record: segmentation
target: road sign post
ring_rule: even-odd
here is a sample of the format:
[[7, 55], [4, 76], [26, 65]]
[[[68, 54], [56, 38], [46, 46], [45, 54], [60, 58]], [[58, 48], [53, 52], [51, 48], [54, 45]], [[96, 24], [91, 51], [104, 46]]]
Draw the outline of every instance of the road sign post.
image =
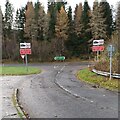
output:
[[100, 39], [98, 40], [93, 40], [93, 44], [92, 49], [93, 52], [96, 52], [96, 61], [100, 60], [99, 59], [99, 51], [104, 51], [104, 45], [103, 47], [104, 41], [104, 39]]
[[28, 65], [27, 54], [25, 56], [26, 65], [26, 69], [28, 73]]
[[99, 57], [98, 59], [99, 55], [99, 51], [97, 51], [97, 57], [96, 61], [98, 61]]
[[115, 49], [113, 46], [114, 45], [110, 45], [107, 47], [108, 55], [110, 58], [110, 81], [112, 77], [112, 59], [113, 53]]
[[27, 54], [31, 54], [31, 44], [29, 43], [20, 43], [20, 52], [22, 59], [25, 55], [25, 59], [26, 69], [28, 73], [28, 61]]

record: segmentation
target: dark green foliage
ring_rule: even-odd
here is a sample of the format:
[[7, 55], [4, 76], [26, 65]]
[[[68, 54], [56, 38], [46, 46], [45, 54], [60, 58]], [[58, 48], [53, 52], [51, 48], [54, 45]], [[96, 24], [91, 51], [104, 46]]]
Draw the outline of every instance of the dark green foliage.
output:
[[5, 15], [4, 19], [5, 23], [5, 29], [10, 31], [12, 27], [13, 17], [13, 9], [12, 4], [8, 1], [10, 0], [6, 0], [5, 9]]
[[34, 7], [35, 13], [35, 20], [38, 20], [39, 12], [39, 6], [40, 2], [38, 0], [36, 4], [35, 2], [35, 9]]
[[56, 16], [55, 3], [48, 3], [48, 11], [50, 15], [49, 27], [49, 31], [48, 36], [49, 34], [49, 39], [50, 39], [54, 38], [55, 34], [55, 28], [56, 20]]
[[73, 56], [79, 56], [80, 51], [79, 50], [80, 41], [79, 41], [77, 36], [75, 32], [74, 23], [72, 19], [72, 10], [71, 6], [69, 6], [68, 15], [68, 39], [65, 44], [67, 49], [69, 52], [70, 56], [68, 57]]
[[116, 19], [117, 24], [117, 28], [118, 40], [118, 54], [119, 52], [118, 59], [118, 72], [120, 75], [120, 2], [118, 3], [117, 14], [117, 21]]
[[18, 39], [17, 38], [18, 42], [24, 42], [24, 30], [25, 16], [25, 9], [23, 6], [21, 9], [17, 10], [16, 14], [16, 18], [15, 23], [16, 21], [16, 27], [18, 28], [16, 28], [18, 31], [18, 37], [17, 35]]
[[64, 6], [65, 9], [65, 6], [67, 3], [63, 1], [61, 2], [48, 2], [48, 11], [50, 15], [49, 26], [49, 34], [48, 32], [49, 39], [53, 39], [55, 36], [55, 29], [56, 21], [56, 17], [57, 11], [60, 11], [62, 5], [63, 6]]
[[91, 15], [91, 11], [87, 1], [85, 1], [84, 4], [82, 13], [82, 17], [81, 20], [82, 18], [83, 30], [82, 28], [83, 33], [84, 45], [85, 45], [84, 49], [86, 53], [90, 51], [89, 50], [88, 42], [92, 37], [91, 29], [90, 24]]
[[[14, 56], [14, 58], [18, 58], [19, 54], [19, 43], [22, 42], [26, 41], [27, 42], [31, 42], [32, 46], [32, 55], [30, 55], [31, 62], [34, 59], [38, 61], [47, 61], [51, 60], [52, 61], [56, 54], [57, 55], [65, 55], [66, 58], [77, 57], [82, 58], [83, 56], [87, 57], [90, 52], [89, 46], [92, 45], [87, 42], [91, 40], [91, 44], [93, 39], [105, 39], [110, 38], [113, 30], [115, 31], [120, 27], [116, 27], [117, 24], [118, 26], [119, 16], [118, 18], [117, 16], [117, 20], [113, 21], [112, 16], [112, 10], [110, 7], [109, 3], [104, 1], [99, 3], [95, 0], [95, 2], [93, 5], [93, 10], [91, 10], [88, 4], [87, 0], [85, 0], [84, 5], [81, 4], [83, 3], [78, 4], [75, 9], [74, 16], [72, 14], [72, 9], [70, 5], [68, 9], [66, 9], [66, 4], [68, 3], [63, 0], [60, 1], [62, 2], [52, 2], [48, 1], [48, 9], [47, 13], [45, 13], [44, 8], [41, 3], [37, 0], [37, 1], [33, 6], [33, 2], [28, 2], [26, 6], [26, 8], [21, 8], [16, 11], [16, 14], [14, 27], [15, 29], [12, 28], [13, 22], [13, 10], [12, 6], [9, 2], [8, 0], [6, 2], [5, 16], [4, 14], [3, 19], [3, 51], [4, 51], [3, 55], [5, 59], [14, 59], [11, 57], [13, 53], [13, 49], [14, 47], [16, 51]], [[120, 12], [118, 10], [118, 16]], [[15, 46], [12, 46], [12, 42], [13, 44]], [[62, 7], [62, 12], [61, 10]], [[118, 33], [120, 32], [119, 30]]]
[[108, 2], [104, 0], [105, 1], [101, 1], [100, 4], [100, 9], [101, 7], [100, 13], [101, 13], [103, 18], [105, 18], [105, 22], [104, 23], [106, 26], [106, 33], [108, 38], [110, 38], [110, 37], [112, 34], [113, 27], [112, 24], [113, 26], [112, 12], [112, 11]]

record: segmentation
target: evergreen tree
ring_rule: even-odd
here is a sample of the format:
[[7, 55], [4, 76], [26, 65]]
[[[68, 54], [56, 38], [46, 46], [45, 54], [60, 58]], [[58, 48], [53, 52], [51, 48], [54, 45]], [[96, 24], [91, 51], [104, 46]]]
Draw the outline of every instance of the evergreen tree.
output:
[[57, 41], [57, 49], [58, 47], [57, 53], [58, 55], [62, 55], [65, 54], [65, 44], [64, 44], [67, 39], [68, 35], [67, 36], [68, 26], [68, 17], [66, 12], [63, 6], [62, 6], [60, 11], [58, 13], [57, 11], [57, 16], [55, 30]]
[[49, 39], [53, 39], [55, 36], [55, 29], [57, 14], [57, 12], [60, 11], [61, 7], [63, 6], [65, 10], [65, 4], [66, 6], [67, 2], [62, 0], [57, 0], [55, 3], [55, 0], [51, 0], [53, 1], [48, 1], [48, 5], [49, 19], [50, 17], [49, 22], [49, 34], [48, 32], [49, 36]]
[[75, 32], [74, 25], [74, 23], [72, 19], [72, 10], [71, 6], [69, 6], [68, 13], [68, 33], [67, 31], [68, 35], [68, 39], [65, 43], [67, 44], [65, 44], [67, 49], [69, 52], [69, 56], [68, 57], [76, 55], [76, 51], [77, 53], [76, 49], [78, 46], [78, 41], [77, 36]]
[[2, 26], [3, 28], [2, 23], [3, 18], [2, 15], [3, 17], [2, 13], [1, 6], [0, 9], [0, 40], [3, 40], [1, 39], [2, 33]]
[[15, 19], [14, 27], [17, 31], [19, 27], [19, 10], [17, 8]]
[[24, 28], [25, 36], [26, 40], [32, 41], [31, 40], [33, 39], [34, 33], [34, 25], [35, 21], [34, 20], [35, 16], [33, 4], [32, 2], [28, 2], [26, 6], [25, 17], [25, 30]]
[[106, 0], [101, 0], [99, 7], [100, 7], [100, 13], [102, 13], [102, 18], [105, 19], [104, 25], [105, 23], [106, 27], [106, 35], [109, 39], [111, 37], [113, 28], [112, 25], [113, 25], [112, 12], [112, 11], [109, 4]]
[[65, 10], [65, 5], [68, 3], [64, 0], [56, 0], [56, 4], [55, 7], [56, 5], [56, 9], [58, 12], [59, 10], [60, 12], [62, 5]]
[[10, 43], [14, 42], [10, 40], [14, 40], [12, 39], [13, 35], [12, 32], [13, 18], [13, 7], [11, 3], [10, 4], [9, 0], [6, 0], [5, 7], [5, 14], [3, 18], [3, 39], [2, 43], [3, 43], [2, 47], [4, 51], [3, 55], [3, 59], [4, 58], [10, 59], [11, 57], [10, 51], [12, 50], [10, 47]]
[[18, 10], [20, 11], [19, 18], [19, 39], [20, 41], [18, 42], [23, 42], [25, 38], [24, 37], [25, 32], [24, 34], [25, 22], [25, 8], [23, 6], [22, 8]]
[[16, 12], [15, 23], [15, 25], [14, 26], [18, 33], [18, 34], [17, 38], [18, 42], [24, 42], [24, 30], [25, 16], [25, 9], [23, 6], [20, 10], [19, 8]]
[[83, 30], [82, 28], [84, 39], [84, 47], [85, 45], [84, 49], [87, 54], [89, 52], [88, 41], [92, 38], [92, 34], [90, 24], [91, 15], [91, 11], [89, 6], [87, 0], [85, 0], [82, 13], [82, 18]]
[[9, 0], [6, 0], [5, 9], [5, 14], [4, 19], [5, 29], [9, 31], [9, 33], [12, 28], [13, 18], [13, 7], [11, 3], [10, 4]]
[[83, 27], [82, 22], [81, 16], [82, 18], [82, 3], [78, 4], [80, 5], [76, 5], [74, 19], [74, 23], [75, 31], [77, 35], [79, 38], [82, 37], [82, 31]]
[[[84, 27], [82, 21], [82, 12], [83, 10], [82, 3], [78, 4], [80, 5], [76, 5], [74, 19], [74, 24], [75, 32], [76, 35], [75, 35], [74, 36], [75, 40], [74, 38], [75, 42], [74, 40], [74, 51], [73, 51], [75, 56], [80, 56], [80, 53], [83, 54], [85, 53], [85, 49], [82, 49], [86, 47], [84, 44], [84, 40], [83, 27]], [[77, 38], [76, 40], [76, 36], [77, 35]]]
[[106, 39], [107, 38], [106, 27], [106, 23], [105, 25], [106, 18], [103, 18], [103, 14], [105, 13], [101, 12], [102, 8], [103, 7], [99, 6], [99, 4], [97, 0], [95, 0], [94, 5], [93, 3], [93, 8], [91, 20], [91, 27], [93, 39]]
[[117, 14], [117, 19], [116, 20], [117, 24], [117, 28], [118, 40], [118, 54], [119, 52], [118, 61], [118, 72], [120, 75], [120, 33], [119, 35], [120, 31], [120, 2], [118, 3]]
[[[116, 17], [116, 22], [117, 22], [117, 30], [120, 31], [120, 2], [118, 3], [118, 8], [117, 8], [117, 17]], [[118, 32], [119, 33], [119, 32]], [[120, 34], [119, 34], [120, 35]]]
[[[44, 9], [44, 7], [40, 4], [42, 3], [38, 2], [36, 3], [39, 5], [35, 6], [35, 10], [37, 9], [39, 10], [35, 11], [35, 14], [37, 15], [37, 19], [35, 19], [35, 23], [34, 30], [35, 32], [36, 30], [35, 37], [37, 37], [37, 40], [44, 40], [44, 33], [45, 23], [45, 19], [46, 15]], [[37, 8], [36, 9], [36, 7], [37, 7]]]
[[55, 2], [48, 2], [48, 10], [50, 19], [49, 20], [49, 29], [48, 36], [49, 34], [49, 39], [51, 39], [55, 37], [55, 31], [56, 17], [56, 13], [55, 6]]
[[[2, 15], [1, 6], [0, 8], [0, 43], [2, 43], [2, 18], [3, 20]], [[2, 44], [0, 44], [0, 53], [2, 53]], [[2, 56], [0, 54], [0, 60], [2, 60]]]

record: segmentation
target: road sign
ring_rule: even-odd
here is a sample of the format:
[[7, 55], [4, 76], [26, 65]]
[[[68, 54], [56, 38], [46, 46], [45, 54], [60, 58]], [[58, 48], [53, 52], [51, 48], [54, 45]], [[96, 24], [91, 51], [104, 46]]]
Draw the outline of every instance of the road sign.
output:
[[27, 54], [31, 54], [31, 49], [20, 49], [20, 54], [23, 55]]
[[24, 49], [23, 48], [25, 49], [26, 48], [31, 48], [31, 44], [29, 43], [20, 43], [20, 48]]
[[55, 59], [53, 60], [65, 60], [65, 56], [57, 56], [53, 58]]
[[24, 59], [25, 55], [23, 55], [21, 54], [22, 59]]
[[107, 51], [110, 52], [112, 51], [113, 53], [115, 51], [115, 47], [112, 45], [110, 45], [107, 47]]
[[104, 39], [99, 39], [101, 40], [93, 40], [93, 44], [94, 46], [97, 45], [95, 46], [102, 45], [104, 44]]
[[108, 55], [110, 58], [110, 80], [112, 76], [112, 60], [113, 52], [115, 51], [115, 47], [112, 45], [110, 45], [107, 47]]
[[96, 51], [104, 51], [104, 46], [92, 46], [92, 50], [93, 52]]

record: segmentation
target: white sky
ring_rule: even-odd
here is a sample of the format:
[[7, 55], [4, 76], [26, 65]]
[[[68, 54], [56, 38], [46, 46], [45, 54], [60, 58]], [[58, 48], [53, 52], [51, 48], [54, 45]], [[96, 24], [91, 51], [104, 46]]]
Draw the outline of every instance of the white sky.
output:
[[[37, 0], [9, 0], [10, 2], [10, 4], [11, 2], [15, 10], [18, 8], [21, 8], [23, 6], [24, 7], [27, 3], [28, 1], [32, 1], [33, 3], [37, 1]], [[78, 5], [81, 1], [82, 3], [86, 0], [66, 0], [68, 3], [68, 7], [69, 5], [72, 6], [73, 12], [74, 10], [74, 9], [77, 3]], [[114, 6], [115, 10], [117, 6], [117, 2], [120, 1], [120, 0], [108, 0], [106, 1], [110, 3], [109, 4]], [[5, 8], [5, 4], [6, 0], [0, 0], [0, 5], [3, 12], [4, 12]], [[39, 0], [44, 6], [46, 11], [47, 8], [47, 0]], [[91, 7], [92, 7], [94, 0], [88, 0], [88, 2], [90, 6]], [[101, 0], [97, 0], [99, 1]]]

